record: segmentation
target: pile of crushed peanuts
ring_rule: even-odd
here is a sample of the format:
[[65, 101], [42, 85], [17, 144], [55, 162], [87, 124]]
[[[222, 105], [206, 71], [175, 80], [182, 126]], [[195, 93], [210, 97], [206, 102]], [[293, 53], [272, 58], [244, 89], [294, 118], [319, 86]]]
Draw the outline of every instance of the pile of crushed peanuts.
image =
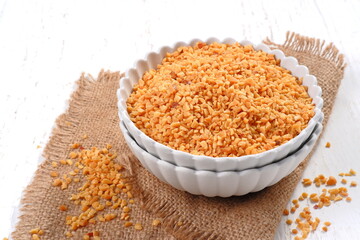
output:
[[[288, 216], [295, 213], [300, 206], [300, 202], [304, 201], [305, 199], [309, 199], [315, 210], [320, 209], [324, 206], [328, 207], [335, 202], [342, 201], [344, 198], [348, 203], [352, 200], [348, 193], [348, 189], [345, 187], [334, 188], [338, 182], [334, 176], [325, 177], [324, 175], [320, 174], [312, 180], [308, 178], [304, 178], [302, 181], [303, 186], [306, 187], [310, 186], [313, 184], [317, 187], [325, 186], [328, 187], [334, 187], [329, 189], [323, 188], [321, 194], [313, 193], [309, 194], [304, 191], [298, 198], [291, 201], [292, 205], [289, 209], [284, 209], [283, 214], [284, 216]], [[316, 231], [321, 221], [318, 217], [313, 218], [312, 214], [309, 207], [305, 207], [298, 215], [298, 217], [294, 220], [288, 218], [285, 222], [289, 225], [295, 224], [295, 228], [290, 231], [294, 236], [294, 240], [303, 240], [307, 238], [310, 233]], [[347, 173], [340, 173], [339, 176], [342, 177], [341, 182], [344, 185], [348, 183], [348, 182], [344, 177], [356, 176], [356, 172], [352, 169]], [[329, 227], [332, 224], [328, 221], [323, 222], [322, 231], [327, 232]], [[351, 187], [356, 187], [357, 185], [356, 181], [351, 181], [349, 185]]]
[[213, 43], [209, 44], [199, 42], [193, 47], [181, 47], [172, 53], [168, 53], [156, 69], [152, 69], [146, 72], [135, 86], [127, 101], [127, 109], [131, 119], [138, 128], [151, 138], [171, 148], [197, 155], [204, 155], [214, 157], [236, 157], [263, 152], [277, 147], [298, 135], [307, 125], [314, 114], [314, 105], [307, 92], [307, 88], [301, 84], [302, 79], [292, 76], [291, 72], [281, 67], [280, 62], [275, 56], [262, 51], [256, 51], [251, 45], [243, 46], [238, 43], [230, 44]]
[[[74, 205], [79, 207], [81, 213], [75, 216], [67, 215], [63, 222], [70, 228], [64, 235], [68, 238], [73, 237], [76, 230], [87, 226], [91, 224], [95, 225], [100, 222], [110, 221], [116, 218], [119, 218], [124, 221], [123, 227], [134, 227], [135, 230], [143, 230], [142, 223], [134, 223], [131, 219], [132, 206], [136, 203], [133, 197], [132, 186], [129, 178], [123, 173], [124, 167], [114, 162], [117, 155], [108, 151], [113, 147], [107, 143], [105, 148], [99, 149], [93, 146], [89, 149], [84, 149], [79, 143], [75, 143], [70, 147], [74, 150], [69, 154], [69, 158], [56, 162], [52, 162], [51, 166], [54, 170], [50, 172], [50, 176], [54, 178], [51, 186], [57, 187], [62, 190], [68, 189], [70, 183], [84, 183], [76, 192], [72, 193], [69, 199]], [[83, 235], [83, 240], [100, 240], [100, 232], [96, 230]], [[44, 231], [39, 228], [29, 230], [32, 240], [39, 240]], [[55, 170], [61, 165], [70, 167], [70, 171], [62, 176]], [[68, 212], [69, 206], [65, 204], [59, 204], [58, 211]], [[162, 222], [158, 219], [154, 219], [152, 223], [153, 228], [159, 226]], [[105, 213], [107, 209], [112, 213]]]

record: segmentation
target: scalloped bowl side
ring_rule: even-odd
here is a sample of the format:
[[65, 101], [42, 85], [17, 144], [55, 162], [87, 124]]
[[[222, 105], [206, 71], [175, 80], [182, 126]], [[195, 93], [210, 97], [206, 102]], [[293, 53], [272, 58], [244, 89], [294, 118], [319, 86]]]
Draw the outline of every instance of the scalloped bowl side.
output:
[[278, 162], [272, 163], [259, 168], [252, 168], [241, 171], [228, 171], [218, 172], [202, 170], [196, 170], [189, 168], [177, 166], [171, 163], [164, 161], [149, 153], [136, 143], [122, 121], [120, 125], [126, 141], [131, 150], [145, 168], [163, 182], [167, 183], [179, 190], [186, 191], [192, 194], [213, 197], [217, 196], [224, 197], [236, 196], [244, 195], [250, 192], [256, 192], [275, 184], [288, 175], [302, 162], [311, 151], [315, 144], [322, 130], [322, 123], [317, 123], [315, 128], [311, 135], [301, 147], [297, 151]]

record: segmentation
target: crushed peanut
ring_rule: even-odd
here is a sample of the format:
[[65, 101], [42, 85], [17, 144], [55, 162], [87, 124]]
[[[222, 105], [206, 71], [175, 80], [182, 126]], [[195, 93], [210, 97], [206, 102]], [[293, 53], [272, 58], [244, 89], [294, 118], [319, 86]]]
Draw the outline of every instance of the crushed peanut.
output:
[[337, 181], [333, 176], [330, 176], [326, 183], [328, 186], [332, 186], [336, 185]]
[[156, 220], [153, 220], [152, 225], [155, 226], [159, 226], [161, 223], [162, 222], [158, 219], [154, 219]]
[[358, 184], [354, 181], [352, 181], [350, 185], [352, 187], [356, 187], [357, 185]]
[[28, 232], [31, 234], [38, 234], [40, 230], [40, 228], [34, 228], [36, 229], [32, 229]]
[[290, 211], [291, 213], [295, 213], [296, 209], [295, 207], [292, 207]]
[[53, 171], [51, 171], [50, 174], [51, 177], [58, 177], [59, 175], [57, 172]]
[[292, 220], [291, 219], [287, 219], [286, 222], [286, 224], [291, 225], [292, 224]]
[[71, 148], [74, 149], [76, 149], [80, 147], [80, 143], [75, 143], [73, 144], [72, 144]]
[[32, 234], [32, 240], [40, 240], [40, 238], [38, 234]]
[[311, 179], [303, 179], [302, 182], [304, 186], [310, 186], [312, 183]]
[[331, 145], [330, 142], [327, 142], [325, 146], [326, 148], [330, 148]]
[[67, 211], [68, 209], [69, 208], [65, 205], [60, 205], [59, 208], [59, 210], [63, 211]]
[[289, 215], [289, 210], [285, 209], [283, 211], [283, 215], [287, 215], [285, 216]]
[[129, 227], [133, 225], [133, 223], [131, 222], [125, 222], [124, 225], [125, 227]]
[[222, 44], [218, 43], [208, 44], [200, 42], [193, 47], [181, 47], [172, 53], [168, 53], [156, 70], [152, 69], [146, 72], [135, 86], [127, 101], [127, 109], [131, 119], [140, 130], [153, 139], [171, 148], [197, 155], [203, 155], [215, 157], [235, 157], [263, 152], [274, 148], [288, 141], [298, 135], [307, 125], [314, 114], [314, 107], [305, 87], [301, 84], [301, 80], [291, 75], [291, 72], [280, 66], [280, 61], [275, 59], [274, 55], [255, 50], [250, 46], [242, 46], [238, 43], [232, 44]]
[[140, 223], [136, 223], [134, 226], [135, 229], [138, 230], [142, 230], [143, 228], [141, 224]]
[[78, 154], [75, 152], [70, 152], [69, 156], [72, 160], [73, 159], [77, 158]]

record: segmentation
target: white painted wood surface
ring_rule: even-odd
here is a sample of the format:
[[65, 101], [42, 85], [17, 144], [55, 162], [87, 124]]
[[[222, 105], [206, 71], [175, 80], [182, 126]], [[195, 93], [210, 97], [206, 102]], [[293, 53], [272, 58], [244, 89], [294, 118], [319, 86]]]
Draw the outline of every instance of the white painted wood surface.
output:
[[[64, 111], [66, 102], [74, 88], [74, 83], [83, 71], [96, 75], [101, 68], [117, 71], [123, 71], [146, 52], [178, 40], [185, 40], [196, 37], [203, 38], [214, 36], [219, 38], [230, 37], [241, 39], [246, 38], [254, 42], [259, 42], [268, 36], [276, 42], [281, 43], [285, 37], [285, 33], [289, 30], [333, 42], [345, 55], [348, 66], [337, 97], [332, 116], [307, 169], [303, 176], [312, 178], [319, 174], [332, 175], [354, 168], [360, 173], [360, 123], [360, 47], [360, 0], [341, 0], [327, 1], [323, 0], [285, 1], [240, 1], [236, 0], [215, 2], [207, 1], [141, 1], [137, 0], [83, 1], [0, 0], [0, 179], [0, 238], [5, 237], [10, 233], [13, 210], [19, 203], [22, 191], [29, 182], [41, 158], [41, 152], [49, 137], [56, 117]], [[326, 234], [320, 231], [310, 235], [309, 239], [360, 239], [360, 187], [350, 189], [350, 194], [353, 199], [352, 203], [340, 202], [314, 213], [323, 220], [328, 220], [333, 223]], [[291, 239], [290, 228], [284, 223], [285, 217], [277, 230], [276, 239]], [[296, 197], [303, 191], [303, 187], [299, 184], [294, 194]], [[323, 146], [328, 141], [333, 144], [329, 150]], [[353, 179], [360, 181], [358, 176]]]

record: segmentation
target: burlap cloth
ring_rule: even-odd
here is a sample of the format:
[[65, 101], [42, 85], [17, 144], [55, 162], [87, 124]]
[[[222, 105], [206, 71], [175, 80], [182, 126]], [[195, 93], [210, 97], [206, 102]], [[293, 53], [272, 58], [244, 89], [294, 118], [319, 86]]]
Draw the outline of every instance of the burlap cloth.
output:
[[[282, 212], [299, 180], [306, 165], [307, 160], [302, 163], [294, 172], [277, 184], [262, 191], [241, 197], [219, 198], [209, 198], [201, 196], [195, 196], [175, 189], [168, 185], [161, 182], [139, 165], [137, 159], [133, 157], [125, 143], [119, 128], [119, 120], [117, 112], [117, 101], [116, 92], [121, 74], [102, 71], [96, 80], [90, 76], [86, 77], [83, 74], [78, 82], [78, 88], [73, 94], [70, 101], [68, 110], [58, 118], [52, 135], [44, 151], [45, 160], [38, 168], [32, 182], [25, 191], [22, 201], [21, 216], [15, 230], [12, 234], [13, 239], [30, 239], [29, 230], [36, 227], [42, 228], [45, 232], [41, 239], [59, 240], [66, 239], [64, 235], [68, 228], [65, 224], [65, 216], [69, 214], [79, 214], [80, 208], [72, 204], [68, 199], [71, 193], [81, 185], [72, 184], [70, 188], [64, 191], [51, 186], [52, 178], [48, 175], [52, 168], [50, 162], [66, 158], [70, 150], [70, 143], [81, 142], [84, 147], [97, 146], [101, 147], [108, 143], [112, 144], [114, 151], [128, 157], [122, 157], [117, 159], [127, 166], [134, 177], [136, 192], [136, 205], [132, 212], [132, 221], [142, 223], [144, 229], [140, 231], [130, 228], [123, 227], [123, 221], [117, 218], [109, 222], [104, 222], [78, 230], [72, 239], [81, 239], [82, 234], [89, 232], [95, 229], [100, 231], [102, 239], [263, 239], [273, 239], [275, 231], [279, 223]], [[300, 63], [306, 65], [312, 74], [316, 76], [323, 91], [325, 120], [324, 125], [328, 120], [345, 66], [342, 56], [332, 43], [325, 47], [323, 41], [301, 36], [293, 33], [288, 33], [284, 45], [277, 45], [268, 40], [263, 41], [273, 48], [279, 48], [287, 55], [296, 57]], [[57, 207], [61, 204], [66, 204], [70, 206], [69, 212], [60, 212]], [[157, 218], [162, 219], [161, 227], [152, 227], [151, 222]], [[59, 169], [60, 173], [68, 172], [70, 168], [63, 166]], [[86, 140], [81, 139], [84, 134], [89, 135]]]

